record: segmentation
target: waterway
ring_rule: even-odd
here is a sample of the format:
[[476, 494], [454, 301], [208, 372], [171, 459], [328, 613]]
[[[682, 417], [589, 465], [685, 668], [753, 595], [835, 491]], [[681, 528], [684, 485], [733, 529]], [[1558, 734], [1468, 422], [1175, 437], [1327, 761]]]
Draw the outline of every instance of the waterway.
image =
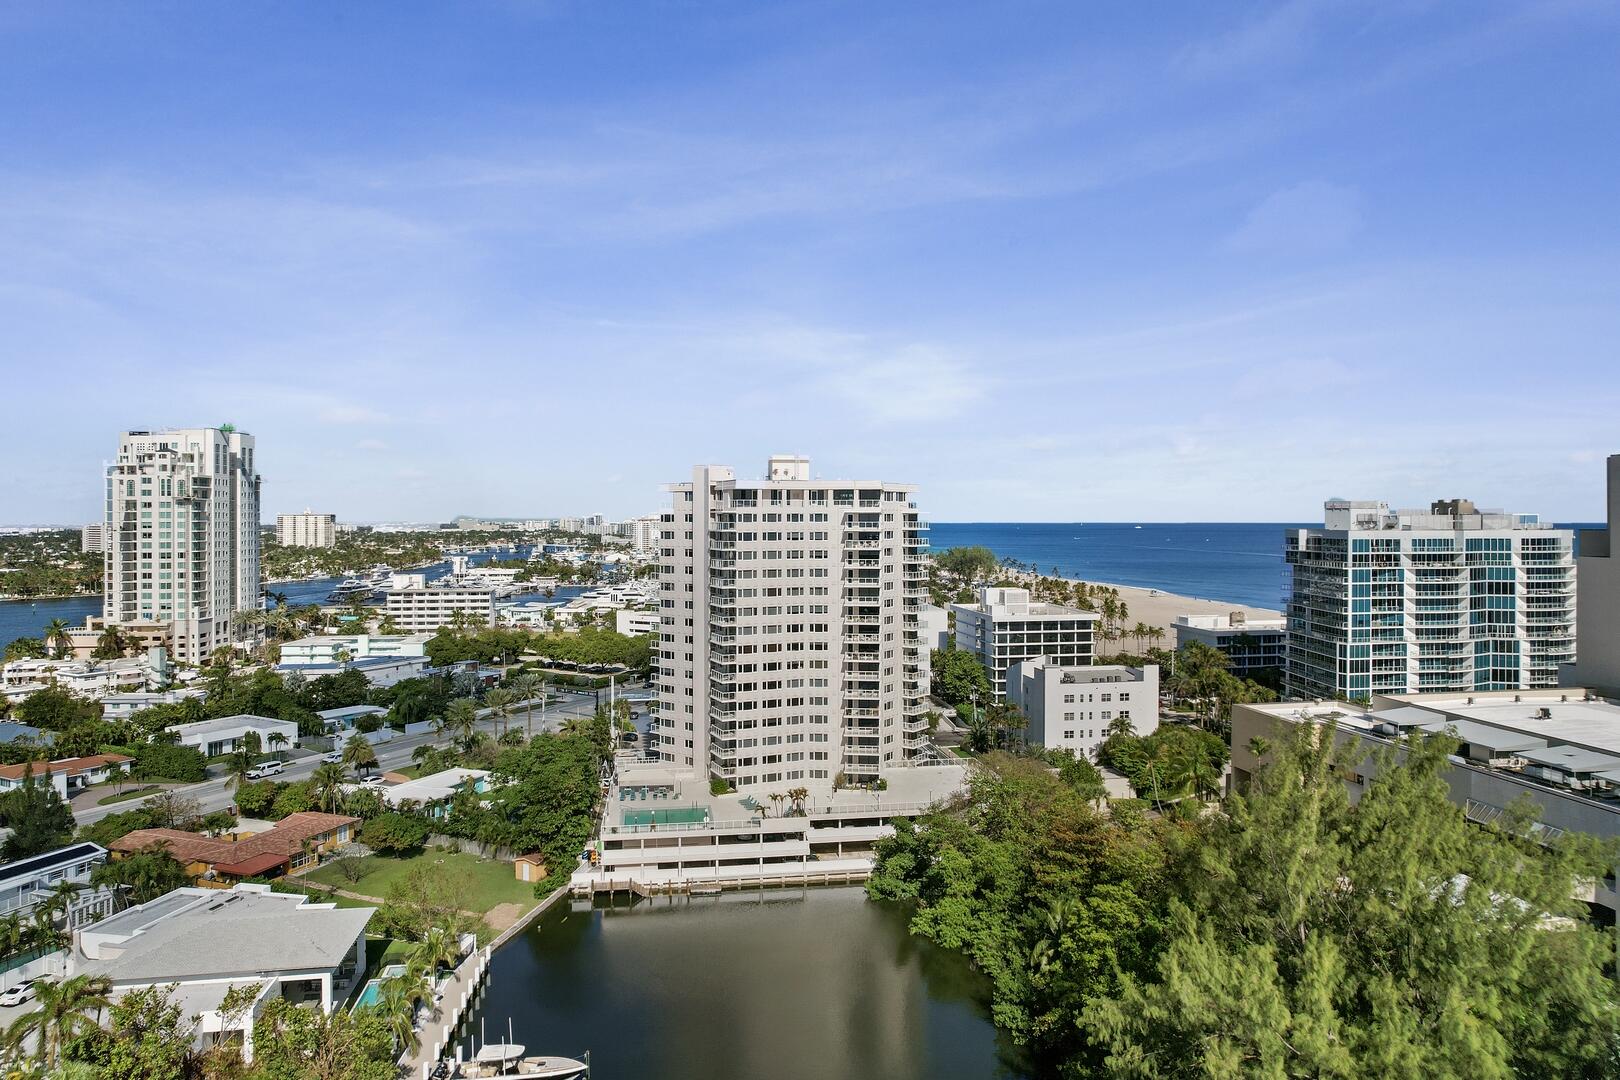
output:
[[489, 1041], [505, 1041], [510, 1020], [514, 1039], [536, 1053], [576, 1056], [590, 1050], [593, 1080], [812, 1080], [880, 1077], [886, 1080], [981, 1080], [1032, 1076], [987, 1017], [988, 983], [962, 959], [908, 934], [902, 909], [868, 901], [860, 887], [725, 893], [717, 897], [661, 897], [608, 907], [579, 901], [559, 905], [494, 955], [485, 993], [468, 1021], [464, 1043], [469, 1052], [482, 1024]]
[[[58, 617], [73, 626], [83, 625], [86, 616], [100, 616], [103, 602], [99, 596], [68, 598], [0, 601], [0, 647], [19, 637], [41, 637], [45, 626]], [[327, 604], [333, 588], [344, 579], [339, 576], [312, 579], [266, 583], [266, 591], [286, 596], [288, 605]], [[492, 559], [526, 559], [532, 550], [529, 545], [514, 548], [476, 552], [468, 556], [470, 565], [482, 565]], [[439, 579], [450, 572], [449, 560], [402, 572], [421, 573], [430, 581]], [[560, 603], [587, 590], [579, 586], [563, 586], [549, 600]], [[503, 602], [539, 601], [549, 599], [538, 593], [527, 593], [506, 598]]]

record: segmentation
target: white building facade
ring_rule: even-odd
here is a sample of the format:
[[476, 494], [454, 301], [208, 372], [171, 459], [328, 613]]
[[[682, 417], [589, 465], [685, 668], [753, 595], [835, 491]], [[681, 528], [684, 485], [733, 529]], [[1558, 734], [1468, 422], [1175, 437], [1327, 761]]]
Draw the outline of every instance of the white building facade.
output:
[[995, 702], [1006, 700], [1008, 673], [1013, 666], [1026, 659], [1044, 658], [1054, 667], [1090, 666], [1094, 652], [1095, 631], [1100, 615], [1056, 604], [1031, 601], [1028, 589], [988, 587], [981, 589], [978, 603], [951, 605], [955, 616], [955, 647], [978, 655], [989, 677]]
[[164, 632], [176, 659], [193, 664], [206, 660], [215, 649], [241, 641], [256, 645], [262, 631], [233, 625], [234, 613], [260, 607], [260, 477], [256, 470], [254, 437], [227, 427], [126, 432], [121, 439], [116, 461], [106, 468], [104, 621], [145, 633]]
[[926, 525], [919, 520], [911, 485], [813, 479], [807, 458], [772, 456], [764, 480], [739, 480], [727, 466], [698, 466], [691, 482], [672, 485], [673, 504], [659, 540], [660, 623], [656, 675], [657, 720], [652, 750], [695, 776], [721, 779], [741, 791], [782, 783], [827, 786], [840, 777], [851, 784], [877, 779], [879, 770], [906, 764], [925, 753], [929, 656], [921, 638], [920, 611], [926, 603]]
[[457, 621], [457, 612], [463, 612], [480, 626], [493, 626], [495, 622], [495, 601], [497, 589], [486, 587], [436, 586], [427, 584], [422, 575], [395, 575], [394, 584], [385, 592], [384, 615], [405, 633], [431, 632]]
[[105, 527], [103, 523], [97, 522], [82, 526], [81, 533], [81, 553], [105, 553], [104, 537], [105, 533]]
[[1251, 678], [1266, 672], [1281, 673], [1287, 664], [1287, 620], [1281, 617], [1273, 619], [1248, 617], [1244, 611], [1234, 611], [1225, 615], [1183, 615], [1177, 617], [1173, 626], [1178, 650], [1195, 641], [1221, 652], [1229, 658], [1229, 673], [1242, 678]]
[[1159, 725], [1159, 670], [1156, 664], [1136, 668], [1119, 665], [1061, 666], [1044, 657], [1020, 662], [1008, 673], [1007, 703], [1017, 707], [1026, 719], [1025, 736], [1027, 743], [1050, 749], [1066, 749], [1089, 760], [1095, 760], [1097, 750], [1108, 735], [1109, 725], [1128, 720], [1136, 736], [1150, 735]]
[[278, 544], [285, 547], [330, 547], [336, 544], [337, 524], [335, 514], [318, 514], [307, 509], [301, 513], [278, 515], [276, 521], [276, 535]]
[[1285, 535], [1285, 557], [1289, 573], [1286, 695], [1299, 698], [1360, 698], [1375, 694], [1512, 690], [1556, 685], [1559, 666], [1575, 657], [1576, 598], [1572, 532], [1542, 524], [1536, 516], [1479, 510], [1466, 500], [1439, 501], [1426, 510], [1390, 511], [1386, 503], [1329, 500], [1322, 528], [1290, 529]]
[[[298, 728], [296, 722], [245, 714], [171, 726], [165, 730], [174, 736], [179, 745], [193, 747], [207, 757], [236, 752], [242, 748], [244, 736], [250, 731], [259, 737], [260, 752], [266, 753], [298, 745]], [[279, 737], [272, 745], [274, 735]]]

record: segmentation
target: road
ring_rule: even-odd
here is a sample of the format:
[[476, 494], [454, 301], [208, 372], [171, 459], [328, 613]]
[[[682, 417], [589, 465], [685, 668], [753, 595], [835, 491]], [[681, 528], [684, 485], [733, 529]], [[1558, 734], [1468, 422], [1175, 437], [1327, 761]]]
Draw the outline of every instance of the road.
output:
[[[533, 701], [532, 728], [535, 733], [557, 730], [570, 717], [588, 717], [594, 714], [597, 701], [592, 694], [555, 693], [548, 697], [542, 720], [542, 702], [538, 698]], [[375, 771], [384, 772], [411, 764], [411, 753], [421, 745], [446, 745], [452, 741], [449, 735], [436, 735], [431, 731], [413, 736], [398, 736], [386, 742], [375, 744], [378, 765]], [[224, 809], [232, 805], [234, 796], [225, 788], [225, 778], [221, 777], [169, 790], [197, 801], [203, 814]], [[321, 755], [317, 752], [298, 750], [283, 772], [273, 777], [280, 782], [307, 779], [320, 763]], [[91, 824], [111, 814], [132, 810], [140, 805], [140, 799], [130, 799], [103, 805], [95, 805], [75, 812], [74, 817], [79, 825]], [[500, 721], [489, 719], [490, 709], [480, 710], [479, 730], [495, 735], [499, 725], [522, 728], [525, 724], [523, 706], [519, 703]], [[645, 691], [631, 690], [624, 697], [639, 705], [645, 702]]]

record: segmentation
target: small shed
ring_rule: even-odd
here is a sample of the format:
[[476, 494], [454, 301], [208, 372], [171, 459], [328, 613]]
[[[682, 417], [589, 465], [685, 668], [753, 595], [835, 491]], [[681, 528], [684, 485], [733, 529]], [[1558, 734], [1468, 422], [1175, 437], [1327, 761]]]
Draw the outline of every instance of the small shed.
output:
[[549, 876], [543, 855], [537, 852], [519, 855], [514, 861], [515, 875], [517, 880], [530, 883], [537, 883], [544, 880]]

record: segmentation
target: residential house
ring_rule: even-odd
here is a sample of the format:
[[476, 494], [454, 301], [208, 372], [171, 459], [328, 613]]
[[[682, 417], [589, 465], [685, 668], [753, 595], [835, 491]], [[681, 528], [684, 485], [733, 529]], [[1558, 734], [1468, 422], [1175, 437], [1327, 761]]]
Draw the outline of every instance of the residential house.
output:
[[73, 893], [65, 911], [67, 925], [74, 928], [93, 922], [111, 913], [116, 895], [113, 889], [92, 887], [89, 879], [95, 868], [107, 861], [108, 851], [98, 844], [85, 842], [72, 844], [0, 866], [0, 917], [20, 915], [26, 918], [42, 903], [52, 897], [63, 881], [81, 887]]
[[127, 774], [133, 758], [119, 754], [99, 754], [87, 756], [0, 766], [0, 793], [23, 787], [26, 776], [31, 772], [36, 781], [48, 779], [64, 798], [91, 785], [112, 779], [120, 773]]
[[264, 832], [213, 837], [204, 834], [168, 828], [139, 829], [111, 842], [112, 859], [117, 860], [156, 844], [165, 847], [180, 862], [197, 885], [224, 889], [245, 878], [281, 876], [311, 867], [319, 861], [320, 856], [352, 841], [360, 818], [316, 812], [302, 812], [289, 815]]
[[241, 749], [243, 737], [250, 731], [259, 736], [261, 750], [268, 752], [276, 748], [271, 745], [272, 736], [280, 735], [289, 747], [297, 744], [298, 730], [295, 722], [246, 714], [170, 726], [165, 730], [176, 737], [180, 745], [194, 747], [207, 758], [236, 752]]

